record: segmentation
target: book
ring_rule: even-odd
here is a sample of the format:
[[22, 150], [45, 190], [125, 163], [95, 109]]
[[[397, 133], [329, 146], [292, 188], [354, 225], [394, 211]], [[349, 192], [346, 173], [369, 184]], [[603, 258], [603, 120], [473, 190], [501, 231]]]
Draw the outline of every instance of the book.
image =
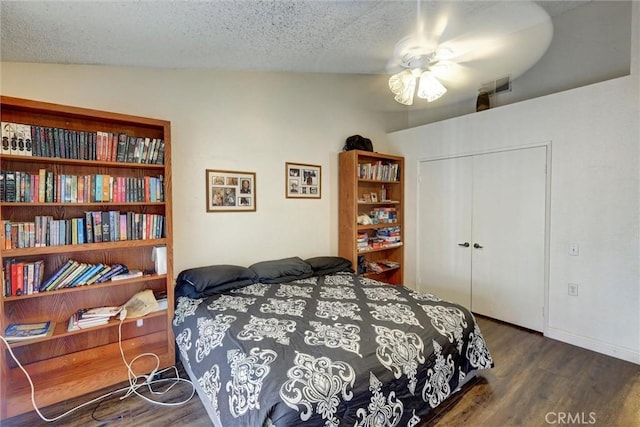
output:
[[30, 339], [39, 338], [52, 335], [56, 324], [50, 321], [44, 321], [46, 322], [22, 323], [12, 323], [6, 328], [4, 336], [8, 343], [23, 341]]
[[111, 267], [107, 265], [103, 265], [101, 269], [95, 272], [93, 276], [87, 279], [87, 285], [90, 285], [94, 283], [98, 283], [98, 280], [108, 273], [111, 269]]
[[4, 296], [12, 296], [12, 280], [11, 276], [12, 266], [13, 260], [9, 259], [3, 259], [3, 264], [4, 286]]
[[72, 272], [68, 275], [62, 280], [61, 280], [55, 288], [58, 289], [64, 288], [70, 286], [76, 278], [86, 271], [90, 266], [84, 263], [78, 263]]
[[93, 211], [95, 212], [92, 212], [93, 224], [93, 238], [95, 243], [101, 243], [102, 241], [102, 216], [101, 212], [97, 211]]
[[114, 316], [118, 314], [122, 310], [123, 306], [105, 306], [101, 307], [96, 307], [82, 310], [81, 319], [94, 318], [109, 318]]
[[70, 268], [74, 261], [70, 259], [65, 262], [57, 271], [41, 284], [40, 289], [41, 293], [43, 291], [49, 290], [48, 289], [56, 279], [60, 277], [68, 268]]
[[135, 151], [136, 147], [137, 138], [133, 136], [128, 136], [127, 141], [127, 154], [125, 158], [125, 162], [130, 163], [134, 162]]
[[126, 272], [112, 276], [110, 281], [114, 281], [130, 279], [137, 277], [141, 277], [144, 273], [140, 270], [128, 270], [130, 271]]
[[124, 162], [126, 158], [127, 140], [127, 134], [122, 132], [118, 134], [118, 141], [116, 157], [116, 161], [119, 162]]
[[33, 148], [31, 136], [32, 132], [31, 131], [31, 125], [20, 124], [16, 126], [18, 126], [22, 134], [23, 139], [24, 143], [24, 154], [22, 155], [29, 156], [33, 156]]
[[14, 262], [11, 266], [12, 270], [11, 274], [12, 288], [12, 296], [18, 296], [22, 295], [23, 291], [24, 272], [23, 267], [24, 269], [24, 263], [20, 262]]
[[61, 285], [68, 277], [74, 273], [79, 266], [79, 263], [76, 261], [72, 261], [71, 263], [60, 276], [53, 280], [51, 284], [47, 288], [47, 290], [53, 290], [58, 289]]
[[5, 180], [4, 178], [5, 184], [4, 188], [5, 193], [4, 200], [8, 202], [16, 202], [17, 192], [16, 171], [5, 171]]
[[92, 212], [88, 211], [85, 211], [85, 219], [84, 223], [85, 227], [85, 233], [86, 243], [93, 243], [94, 241], [94, 237], [93, 239], [94, 234], [93, 229], [94, 231]]
[[5, 200], [5, 171], [0, 171], [0, 202], [6, 201]]
[[111, 238], [111, 226], [109, 212], [107, 211], [103, 211], [99, 214], [101, 214], [101, 242], [108, 242], [112, 241]]
[[2, 154], [11, 154], [11, 148], [12, 128], [11, 123], [5, 122], [1, 122], [1, 129], [2, 143], [1, 150]]
[[80, 275], [71, 285], [73, 287], [87, 284], [87, 282], [93, 275], [96, 271], [100, 270], [103, 266], [104, 265], [100, 263], [91, 266]]
[[165, 148], [165, 143], [162, 139], [161, 141], [160, 139], [159, 144], [158, 155], [155, 164], [164, 164]]
[[96, 281], [96, 283], [102, 283], [110, 279], [114, 276], [120, 274], [120, 273], [128, 271], [128, 269], [125, 265], [121, 264], [115, 264], [111, 266], [110, 270], [104, 272]]
[[5, 123], [6, 130], [3, 127], [3, 134], [5, 131], [8, 136], [10, 147], [10, 153], [8, 154], [14, 155], [18, 155], [18, 138], [16, 132], [16, 123]]

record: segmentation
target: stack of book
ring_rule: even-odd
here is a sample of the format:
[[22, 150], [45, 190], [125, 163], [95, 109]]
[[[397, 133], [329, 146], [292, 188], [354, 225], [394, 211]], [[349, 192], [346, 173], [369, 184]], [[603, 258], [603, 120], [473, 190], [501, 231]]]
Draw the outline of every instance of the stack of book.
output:
[[154, 293], [154, 296], [158, 304], [156, 311], [166, 310], [168, 307], [168, 302], [167, 295], [166, 291], [161, 291], [163, 292]]
[[376, 230], [376, 237], [383, 239], [387, 243], [394, 244], [392, 243], [397, 243], [401, 241], [400, 231], [400, 227], [394, 226], [396, 227], [388, 227]]
[[99, 307], [79, 310], [70, 317], [67, 330], [70, 332], [107, 324], [112, 317], [117, 315], [122, 310], [122, 306], [112, 307]]
[[358, 233], [357, 238], [357, 246], [358, 250], [367, 249], [369, 245], [368, 242], [368, 235], [365, 231], [365, 233]]

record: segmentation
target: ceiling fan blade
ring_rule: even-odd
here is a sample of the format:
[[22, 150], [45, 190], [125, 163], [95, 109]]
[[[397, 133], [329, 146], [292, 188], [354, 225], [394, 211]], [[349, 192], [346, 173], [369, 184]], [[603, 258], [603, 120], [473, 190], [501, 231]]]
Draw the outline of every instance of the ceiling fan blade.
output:
[[471, 81], [471, 74], [468, 66], [454, 62], [449, 62], [445, 64], [437, 64], [429, 69], [434, 76], [449, 88], [451, 89], [463, 86], [467, 84]]

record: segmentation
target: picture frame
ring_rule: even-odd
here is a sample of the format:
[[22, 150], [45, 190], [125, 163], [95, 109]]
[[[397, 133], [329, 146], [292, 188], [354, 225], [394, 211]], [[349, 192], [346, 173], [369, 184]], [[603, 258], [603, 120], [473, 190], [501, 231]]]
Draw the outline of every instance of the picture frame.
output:
[[256, 211], [256, 174], [253, 172], [231, 171], [227, 170], [206, 169], [206, 206], [207, 212], [249, 212]]
[[317, 165], [298, 163], [286, 162], [285, 167], [285, 194], [286, 198], [294, 198], [317, 199], [321, 199], [321, 166]]
[[378, 198], [377, 193], [373, 192], [370, 194], [370, 198], [372, 203], [376, 203], [378, 202]]

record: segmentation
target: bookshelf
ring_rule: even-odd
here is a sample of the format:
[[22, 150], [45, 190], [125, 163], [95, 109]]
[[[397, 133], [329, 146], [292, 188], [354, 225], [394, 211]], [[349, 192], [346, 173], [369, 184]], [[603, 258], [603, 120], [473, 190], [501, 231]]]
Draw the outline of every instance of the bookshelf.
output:
[[[45, 196], [34, 190], [41, 185], [25, 179], [34, 191], [15, 201], [0, 201], [0, 219], [3, 224], [39, 224], [34, 238], [24, 238], [22, 244], [6, 244], [9, 237], [2, 226], [0, 259], [3, 270], [8, 260], [27, 263], [44, 260], [43, 279], [48, 278], [70, 259], [84, 263], [112, 265], [119, 263], [146, 273], [142, 277], [44, 291], [9, 295], [3, 283], [0, 307], [0, 327], [3, 333], [9, 324], [52, 320], [56, 325], [53, 335], [11, 344], [11, 349], [29, 373], [35, 385], [35, 401], [40, 408], [127, 380], [127, 370], [122, 360], [118, 343], [118, 319], [112, 319], [108, 324], [68, 333], [67, 323], [72, 314], [81, 308], [122, 305], [136, 293], [146, 289], [167, 293], [168, 309], [150, 313], [140, 319], [126, 319], [122, 326], [122, 343], [127, 361], [141, 353], [152, 351], [159, 356], [161, 368], [175, 364], [175, 347], [171, 324], [173, 316], [173, 297], [170, 121], [160, 120], [10, 97], [0, 96], [1, 119], [3, 123], [25, 124], [46, 131], [57, 131], [59, 144], [68, 144], [65, 149], [45, 150], [43, 140], [33, 140], [29, 156], [4, 148], [0, 154], [0, 170], [6, 175], [7, 171], [21, 172], [32, 177], [47, 171], [68, 189], [65, 179], [77, 180], [81, 177], [111, 177], [108, 195], [98, 200], [87, 190], [73, 187], [72, 195]], [[131, 215], [131, 223], [120, 224], [119, 233], [99, 242], [64, 233], [54, 247], [50, 228], [43, 228], [42, 217], [86, 227], [87, 223], [78, 222], [88, 212], [109, 212]], [[0, 354], [0, 419], [6, 419], [32, 410], [29, 384], [3, 344]], [[133, 157], [118, 157], [117, 140], [124, 134], [149, 146], [139, 146], [139, 152], [132, 151]], [[165, 246], [167, 251], [167, 274], [155, 275], [152, 253], [155, 246]], [[134, 364], [135, 373], [144, 374], [155, 368], [155, 359], [144, 357]], [[138, 189], [138, 196], [117, 196], [116, 186], [125, 182]], [[145, 177], [162, 177], [154, 186], [156, 198], [145, 192]], [[102, 154], [88, 151], [86, 144], [94, 143], [95, 134], [102, 136]], [[151, 233], [151, 222], [141, 226], [133, 218], [154, 218], [158, 233]], [[162, 152], [164, 156], [154, 162], [152, 144], [157, 145], [156, 154]]]
[[[404, 176], [404, 161], [403, 157], [357, 150], [353, 150], [339, 153], [339, 180], [340, 184], [339, 209], [339, 255], [350, 260], [357, 273], [391, 284], [403, 284], [404, 250], [403, 246]], [[363, 258], [368, 268], [364, 271], [359, 270], [359, 257]], [[367, 225], [357, 219], [363, 216], [370, 218]]]

